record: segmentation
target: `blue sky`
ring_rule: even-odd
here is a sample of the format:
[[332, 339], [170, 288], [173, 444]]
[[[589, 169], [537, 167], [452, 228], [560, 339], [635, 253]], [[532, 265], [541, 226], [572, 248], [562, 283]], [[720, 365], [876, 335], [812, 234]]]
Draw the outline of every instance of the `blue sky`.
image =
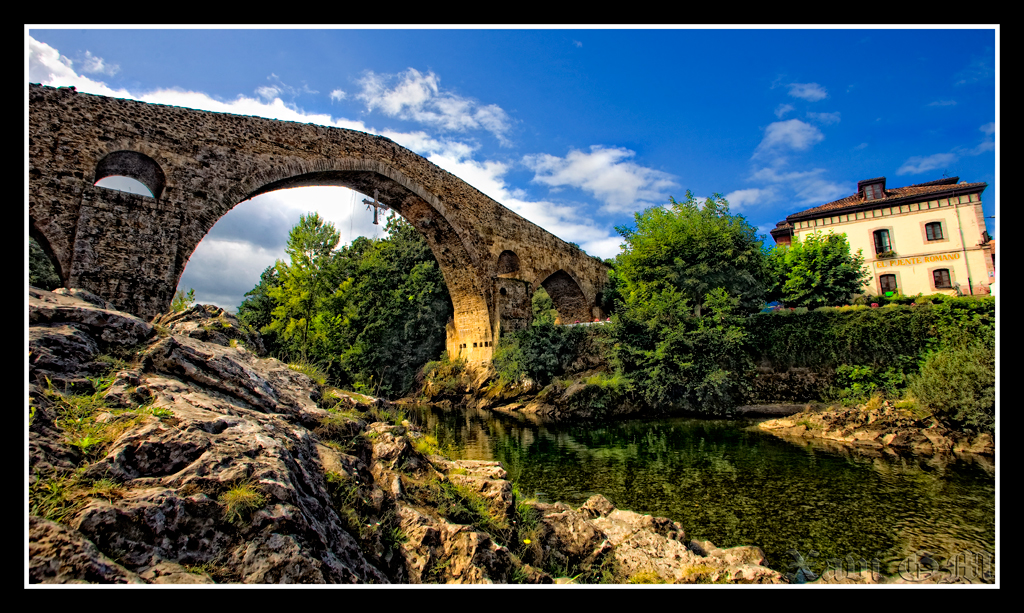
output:
[[[698, 198], [720, 193], [774, 244], [767, 232], [786, 215], [855, 193], [857, 181], [884, 175], [892, 188], [952, 176], [990, 184], [983, 196], [985, 216], [997, 215], [998, 30], [994, 26], [944, 29], [685, 29], [136, 29], [26, 28], [27, 81], [76, 86], [79, 91], [195, 108], [344, 127], [384, 135], [431, 160], [535, 223], [603, 258], [620, 251], [615, 225], [630, 224], [634, 212], [693, 192]], [[382, 233], [356, 195], [342, 188], [305, 188], [274, 192], [241, 204], [219, 222], [192, 256], [179, 287], [196, 289], [197, 300], [233, 309], [283, 251], [288, 229], [306, 212], [316, 210], [336, 225], [343, 240]], [[990, 234], [996, 235], [996, 219], [987, 219]]]

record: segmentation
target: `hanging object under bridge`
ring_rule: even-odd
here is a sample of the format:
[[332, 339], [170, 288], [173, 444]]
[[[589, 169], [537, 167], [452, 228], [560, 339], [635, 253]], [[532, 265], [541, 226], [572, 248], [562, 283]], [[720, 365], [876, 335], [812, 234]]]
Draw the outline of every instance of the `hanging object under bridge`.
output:
[[387, 211], [390, 207], [378, 201], [378, 190], [374, 189], [374, 196], [372, 201], [368, 199], [363, 199], [362, 202], [367, 205], [367, 211], [372, 207], [374, 211], [374, 215], [373, 224], [379, 225], [378, 216], [378, 212], [381, 210]]

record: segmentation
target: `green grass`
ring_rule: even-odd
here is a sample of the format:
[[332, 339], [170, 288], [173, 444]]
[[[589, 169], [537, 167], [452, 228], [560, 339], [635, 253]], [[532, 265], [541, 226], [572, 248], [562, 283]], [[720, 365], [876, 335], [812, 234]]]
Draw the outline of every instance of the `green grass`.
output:
[[228, 521], [234, 523], [240, 523], [248, 519], [253, 511], [262, 507], [266, 502], [266, 497], [249, 481], [244, 481], [229, 489], [220, 496], [220, 502], [225, 505], [225, 516]]
[[304, 374], [314, 381], [317, 386], [324, 387], [327, 383], [327, 375], [323, 368], [313, 363], [308, 362], [299, 361], [287, 364], [291, 369]]
[[94, 497], [110, 501], [121, 497], [126, 489], [122, 484], [107, 478], [93, 480], [84, 476], [84, 469], [64, 472], [55, 471], [47, 475], [36, 474], [36, 481], [29, 486], [29, 510], [31, 514], [60, 523], [65, 523]]

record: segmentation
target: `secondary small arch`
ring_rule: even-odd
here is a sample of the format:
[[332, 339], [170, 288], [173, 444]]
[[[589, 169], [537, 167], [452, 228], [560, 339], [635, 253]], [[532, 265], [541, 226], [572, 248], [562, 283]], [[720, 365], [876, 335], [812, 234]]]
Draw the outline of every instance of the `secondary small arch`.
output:
[[518, 256], [511, 250], [503, 250], [499, 256], [497, 266], [497, 274], [500, 275], [515, 273], [520, 270], [520, 261]]
[[[165, 185], [165, 175], [159, 164], [147, 155], [135, 151], [124, 150], [113, 152], [105, 156], [97, 165], [95, 178], [93, 183], [97, 184], [104, 179], [116, 177], [125, 177], [141, 184], [148, 189], [153, 198], [159, 198]], [[115, 189], [122, 188], [113, 186], [106, 180], [107, 185], [99, 185], [103, 187], [109, 187]], [[122, 191], [134, 191], [130, 189], [122, 189]]]

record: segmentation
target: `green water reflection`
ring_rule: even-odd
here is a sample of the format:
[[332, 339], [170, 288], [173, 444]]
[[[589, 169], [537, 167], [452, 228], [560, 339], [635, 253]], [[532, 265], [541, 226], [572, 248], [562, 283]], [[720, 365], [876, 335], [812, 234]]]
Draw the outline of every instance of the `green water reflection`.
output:
[[756, 421], [702, 420], [680, 418], [629, 421], [606, 424], [528, 424], [484, 411], [442, 411], [424, 407], [416, 413], [423, 428], [432, 432], [460, 458], [500, 460], [523, 491], [547, 502], [562, 501], [575, 506], [599, 492], [620, 508], [672, 518], [683, 525], [691, 539], [710, 540], [719, 547], [756, 544], [764, 550], [772, 567], [785, 572], [792, 559], [787, 551], [818, 552], [818, 559], [853, 557], [880, 560], [882, 573], [893, 574], [900, 560], [922, 549], [943, 559], [965, 550], [995, 552], [995, 483], [993, 465], [970, 456], [939, 459], [920, 457], [868, 457], [847, 451], [784, 441], [755, 429]]

